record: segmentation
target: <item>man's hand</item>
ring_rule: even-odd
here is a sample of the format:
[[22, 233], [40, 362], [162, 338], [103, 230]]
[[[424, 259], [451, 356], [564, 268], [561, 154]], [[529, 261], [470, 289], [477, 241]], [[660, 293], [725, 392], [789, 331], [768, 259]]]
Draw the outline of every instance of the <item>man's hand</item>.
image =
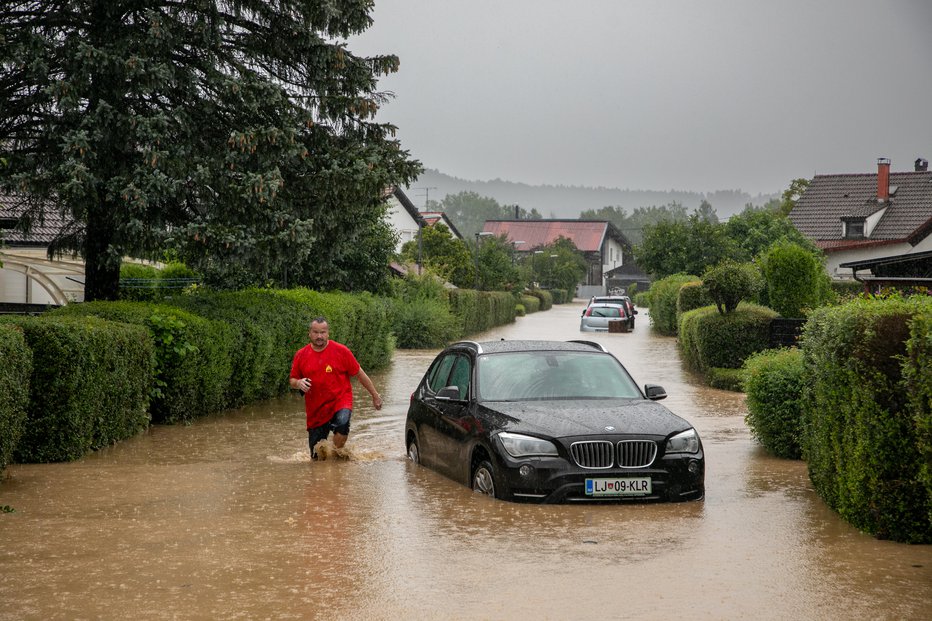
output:
[[377, 393], [373, 395], [372, 394], [373, 405], [376, 410], [380, 410], [382, 406], [383, 402], [381, 396]]

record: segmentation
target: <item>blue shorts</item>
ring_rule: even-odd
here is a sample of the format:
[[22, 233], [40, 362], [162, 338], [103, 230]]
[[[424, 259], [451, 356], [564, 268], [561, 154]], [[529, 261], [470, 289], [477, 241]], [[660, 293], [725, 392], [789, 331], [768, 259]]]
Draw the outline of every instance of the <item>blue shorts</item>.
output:
[[313, 457], [314, 453], [314, 446], [322, 440], [327, 439], [331, 431], [343, 435], [348, 435], [350, 430], [350, 421], [352, 413], [351, 409], [344, 408], [337, 411], [329, 421], [318, 427], [308, 429], [308, 435], [309, 447]]

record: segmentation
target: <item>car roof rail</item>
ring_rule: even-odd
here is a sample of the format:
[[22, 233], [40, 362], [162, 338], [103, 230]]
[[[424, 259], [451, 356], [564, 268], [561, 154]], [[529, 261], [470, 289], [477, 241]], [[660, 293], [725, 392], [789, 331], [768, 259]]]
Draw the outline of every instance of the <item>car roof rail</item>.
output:
[[481, 346], [478, 342], [469, 340], [463, 340], [455, 343], [452, 345], [465, 346], [475, 349], [476, 353], [482, 353], [483, 351]]
[[607, 353], [607, 351], [604, 346], [599, 343], [593, 341], [572, 339], [567, 342], [582, 344], [586, 345]]

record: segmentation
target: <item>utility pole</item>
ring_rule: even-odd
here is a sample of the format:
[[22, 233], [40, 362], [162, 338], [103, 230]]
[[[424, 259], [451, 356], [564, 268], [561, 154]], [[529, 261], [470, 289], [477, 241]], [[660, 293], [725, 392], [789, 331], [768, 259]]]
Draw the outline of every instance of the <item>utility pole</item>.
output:
[[[422, 253], [423, 245], [422, 234], [423, 224], [418, 221], [418, 257], [417, 261], [418, 269], [418, 275], [421, 275], [422, 265]], [[427, 210], [429, 203], [429, 191], [432, 189], [437, 189], [437, 187], [426, 187], [422, 188], [412, 188], [415, 190], [425, 190], [425, 206], [424, 211]]]

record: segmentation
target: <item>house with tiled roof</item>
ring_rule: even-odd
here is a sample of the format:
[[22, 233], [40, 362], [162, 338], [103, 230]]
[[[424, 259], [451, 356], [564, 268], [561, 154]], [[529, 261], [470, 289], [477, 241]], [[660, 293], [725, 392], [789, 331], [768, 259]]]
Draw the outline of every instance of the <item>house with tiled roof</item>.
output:
[[392, 187], [385, 197], [388, 204], [387, 220], [390, 226], [398, 233], [399, 237], [396, 247], [395, 252], [400, 253], [402, 247], [406, 242], [417, 239], [420, 227], [426, 226], [426, 222], [415, 205], [399, 187]]
[[444, 224], [450, 231], [453, 236], [457, 239], [463, 240], [464, 238], [452, 222], [446, 215], [444, 212], [420, 212], [427, 226], [434, 226], [439, 223]]
[[562, 237], [571, 240], [586, 259], [588, 267], [585, 279], [577, 287], [576, 296], [586, 298], [607, 293], [609, 274], [627, 263], [633, 263], [630, 243], [617, 227], [607, 221], [574, 220], [566, 219], [543, 219], [539, 220], [489, 220], [484, 223], [483, 231], [498, 237], [505, 235], [508, 241], [514, 244], [516, 255], [528, 255], [550, 244]]
[[21, 198], [0, 192], [0, 289], [0, 310], [19, 312], [42, 309], [48, 305], [62, 305], [72, 301], [82, 301], [84, 296], [84, 264], [82, 260], [66, 257], [48, 258], [48, 249], [51, 243], [60, 236], [68, 232], [69, 224], [56, 209], [46, 209], [42, 219], [31, 221], [27, 228], [25, 220], [27, 211]]
[[833, 279], [853, 279], [852, 264], [862, 265], [865, 260], [888, 258], [932, 251], [932, 177], [927, 160], [920, 158], [915, 161], [913, 172], [891, 172], [889, 159], [879, 158], [877, 173], [816, 175], [789, 215], [789, 219], [797, 229], [826, 253], [826, 269]]

